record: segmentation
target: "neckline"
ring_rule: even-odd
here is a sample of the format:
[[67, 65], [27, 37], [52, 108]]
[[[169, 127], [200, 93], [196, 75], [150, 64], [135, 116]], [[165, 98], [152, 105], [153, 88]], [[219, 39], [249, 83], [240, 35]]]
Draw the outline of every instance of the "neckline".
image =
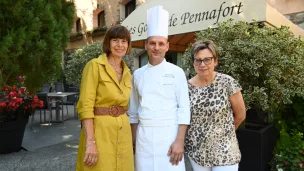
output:
[[210, 85], [214, 84], [215, 81], [218, 75], [218, 72], [214, 72], [216, 73], [214, 78], [213, 78], [212, 82], [209, 83], [209, 84], [201, 86], [196, 86], [190, 83], [189, 80], [187, 81], [189, 85], [195, 88], [202, 88], [212, 86]]

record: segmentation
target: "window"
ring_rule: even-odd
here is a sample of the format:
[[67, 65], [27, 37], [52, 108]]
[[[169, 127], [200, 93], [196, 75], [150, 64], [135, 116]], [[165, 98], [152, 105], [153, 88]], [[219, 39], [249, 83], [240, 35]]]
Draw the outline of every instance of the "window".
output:
[[285, 15], [288, 19], [301, 28], [304, 29], [304, 11], [302, 12], [294, 13]]
[[105, 15], [104, 11], [101, 11], [98, 15], [98, 27], [102, 28], [103, 27], [105, 26]]
[[125, 7], [125, 18], [129, 17], [127, 16], [129, 15], [135, 10], [136, 4], [135, 0], [132, 0], [126, 4]]
[[77, 19], [76, 24], [76, 32], [81, 32], [82, 31], [81, 26], [81, 20], [79, 19]]

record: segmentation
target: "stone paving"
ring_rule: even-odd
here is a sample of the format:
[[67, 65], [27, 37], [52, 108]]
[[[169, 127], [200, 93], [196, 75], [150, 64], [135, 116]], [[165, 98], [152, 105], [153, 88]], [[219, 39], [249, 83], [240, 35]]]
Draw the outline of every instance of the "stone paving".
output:
[[[70, 113], [69, 119], [61, 123], [54, 123], [49, 126], [43, 126], [39, 124], [39, 112], [36, 112], [32, 129], [31, 127], [31, 123], [28, 124], [24, 135], [22, 147], [29, 151], [23, 150], [19, 152], [8, 154], [0, 155], [0, 171], [74, 171], [75, 169], [78, 145], [80, 128], [80, 121], [76, 119]], [[189, 165], [189, 162], [186, 162], [187, 167], [187, 171], [192, 171]], [[73, 111], [71, 105], [71, 110], [68, 111]]]

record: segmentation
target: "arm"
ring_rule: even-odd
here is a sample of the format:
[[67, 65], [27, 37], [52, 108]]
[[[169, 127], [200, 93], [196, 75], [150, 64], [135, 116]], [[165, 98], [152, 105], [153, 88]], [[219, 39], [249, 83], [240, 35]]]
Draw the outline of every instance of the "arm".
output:
[[184, 73], [181, 69], [181, 71], [177, 77], [177, 83], [175, 84], [176, 88], [176, 96], [178, 107], [177, 111], [178, 125], [179, 123], [178, 132], [175, 140], [171, 146], [168, 152], [168, 154], [170, 157], [170, 162], [174, 165], [178, 165], [178, 164], [183, 158], [184, 148], [184, 144], [185, 136], [187, 128], [190, 123], [190, 104], [189, 99], [188, 86], [186, 78]]
[[177, 136], [175, 140], [170, 147], [169, 151], [168, 152], [168, 156], [170, 156], [170, 161], [172, 164], [173, 165], [178, 165], [179, 162], [182, 161], [183, 158], [184, 148], [185, 135], [188, 125], [179, 124]]
[[232, 108], [234, 115], [235, 130], [236, 129], [237, 129], [244, 120], [245, 120], [246, 116], [246, 111], [244, 102], [243, 97], [240, 91], [239, 91], [229, 96], [229, 98]]
[[133, 145], [133, 150], [135, 153], [136, 137], [136, 133], [137, 127], [139, 120], [138, 116], [139, 100], [138, 94], [136, 86], [134, 77], [133, 76], [132, 85], [133, 89], [132, 87], [130, 98], [129, 105], [127, 113], [131, 124], [132, 139]]
[[136, 142], [136, 133], [138, 124], [136, 123], [132, 124], [131, 125], [132, 137], [133, 151], [135, 154]]
[[96, 91], [98, 84], [98, 69], [96, 65], [91, 61], [85, 66], [85, 67], [82, 74], [81, 86], [80, 87], [80, 95], [79, 100], [77, 106], [77, 110], [79, 114], [79, 116], [83, 126], [83, 130], [85, 134], [86, 142], [86, 148], [84, 160], [85, 165], [89, 167], [93, 167], [97, 161], [98, 159], [98, 153], [97, 148], [95, 143], [94, 128], [94, 111], [93, 113], [94, 108], [96, 95]]

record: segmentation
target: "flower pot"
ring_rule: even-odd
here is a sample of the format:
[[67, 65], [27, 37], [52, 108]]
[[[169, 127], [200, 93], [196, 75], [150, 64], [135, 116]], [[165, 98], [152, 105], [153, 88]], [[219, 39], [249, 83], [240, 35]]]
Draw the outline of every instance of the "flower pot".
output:
[[278, 132], [273, 124], [265, 123], [264, 124], [250, 123], [246, 122], [245, 128], [240, 128], [236, 131], [242, 157], [239, 166], [239, 171], [270, 171], [270, 166], [269, 162], [271, 161], [273, 155], [272, 154], [276, 141], [278, 138]]
[[29, 117], [27, 116], [21, 116], [19, 115], [17, 119], [13, 121], [1, 122], [0, 125], [0, 140], [1, 138], [0, 145], [0, 154], [5, 154], [15, 152], [21, 151], [20, 150], [23, 148], [21, 147], [24, 134], [25, 128], [28, 122]]

